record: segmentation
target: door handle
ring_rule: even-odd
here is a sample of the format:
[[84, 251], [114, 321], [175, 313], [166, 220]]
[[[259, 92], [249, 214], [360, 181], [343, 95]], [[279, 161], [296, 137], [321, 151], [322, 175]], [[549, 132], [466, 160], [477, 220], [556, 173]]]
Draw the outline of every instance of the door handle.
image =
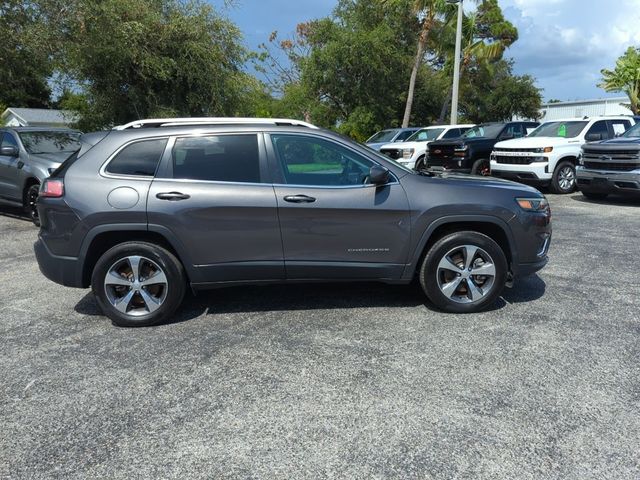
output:
[[181, 193], [182, 192], [161, 192], [163, 193], [158, 193], [156, 196], [157, 198], [163, 200], [176, 201], [185, 200], [190, 198], [190, 195]]
[[293, 195], [285, 196], [284, 199], [286, 202], [295, 203], [312, 203], [316, 201], [315, 197], [311, 197], [306, 195], [299, 194], [301, 195]]

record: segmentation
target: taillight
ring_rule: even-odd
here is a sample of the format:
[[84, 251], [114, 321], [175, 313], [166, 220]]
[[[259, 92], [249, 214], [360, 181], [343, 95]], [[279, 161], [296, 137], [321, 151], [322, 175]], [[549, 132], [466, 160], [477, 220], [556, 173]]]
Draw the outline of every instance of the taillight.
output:
[[40, 191], [39, 196], [41, 197], [58, 198], [64, 196], [64, 184], [63, 180], [59, 179], [46, 179], [43, 184]]

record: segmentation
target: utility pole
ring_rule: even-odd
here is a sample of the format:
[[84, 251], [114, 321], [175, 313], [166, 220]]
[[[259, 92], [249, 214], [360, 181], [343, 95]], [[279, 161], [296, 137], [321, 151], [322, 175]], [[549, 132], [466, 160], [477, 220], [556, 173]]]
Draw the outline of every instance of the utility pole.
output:
[[451, 112], [451, 124], [457, 124], [458, 120], [459, 83], [460, 77], [461, 46], [462, 38], [463, 3], [463, 0], [447, 0], [447, 3], [454, 4], [458, 4], [456, 37], [455, 50], [454, 67]]

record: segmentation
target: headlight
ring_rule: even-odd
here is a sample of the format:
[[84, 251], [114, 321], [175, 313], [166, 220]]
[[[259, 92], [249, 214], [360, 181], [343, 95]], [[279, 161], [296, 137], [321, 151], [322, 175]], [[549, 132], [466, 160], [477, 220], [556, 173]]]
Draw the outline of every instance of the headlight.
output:
[[518, 204], [523, 210], [533, 212], [543, 212], [549, 210], [549, 204], [545, 197], [540, 198], [517, 198], [515, 199]]
[[537, 148], [531, 150], [535, 153], [550, 153], [553, 151], [553, 147], [546, 147], [542, 148]]
[[410, 159], [414, 153], [415, 150], [412, 148], [408, 149], [403, 149], [402, 152], [403, 159]]
[[454, 150], [457, 152], [463, 152], [467, 150], [468, 150], [468, 145], [465, 145], [461, 146], [456, 146]]

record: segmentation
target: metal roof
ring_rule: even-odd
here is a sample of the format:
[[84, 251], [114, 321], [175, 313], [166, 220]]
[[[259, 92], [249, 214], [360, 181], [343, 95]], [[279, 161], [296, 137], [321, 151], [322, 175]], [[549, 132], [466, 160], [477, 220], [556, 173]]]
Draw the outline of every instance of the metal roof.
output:
[[30, 124], [34, 123], [43, 124], [64, 124], [71, 123], [77, 120], [77, 115], [70, 111], [63, 110], [32, 108], [24, 108], [8, 107], [2, 114], [2, 118], [6, 118], [9, 114], [13, 114], [25, 123]]

